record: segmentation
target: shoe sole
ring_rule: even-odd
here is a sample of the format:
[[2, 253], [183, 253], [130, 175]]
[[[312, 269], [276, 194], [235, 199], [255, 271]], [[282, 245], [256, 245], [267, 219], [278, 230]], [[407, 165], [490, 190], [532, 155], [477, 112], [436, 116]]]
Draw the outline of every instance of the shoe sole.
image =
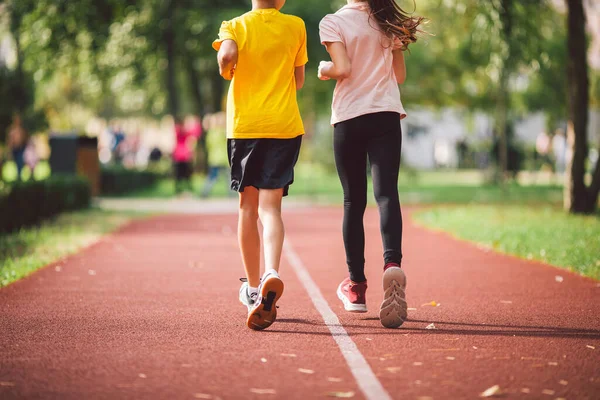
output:
[[397, 267], [387, 268], [383, 275], [383, 279], [384, 299], [380, 308], [380, 320], [382, 325], [387, 328], [396, 328], [401, 326], [407, 318], [407, 305], [405, 292], [406, 288], [406, 276], [403, 270]]
[[338, 298], [341, 300], [344, 305], [345, 310], [352, 313], [365, 313], [367, 312], [367, 308], [366, 304], [354, 304], [350, 302], [346, 296], [344, 296], [342, 292], [340, 287], [338, 285], [337, 294]]
[[269, 277], [264, 283], [259, 294], [259, 304], [253, 308], [249, 313], [247, 321], [248, 328], [255, 330], [262, 330], [267, 328], [275, 322], [277, 315], [277, 310], [276, 303], [282, 295], [284, 290], [284, 285], [282, 280], [276, 277]]

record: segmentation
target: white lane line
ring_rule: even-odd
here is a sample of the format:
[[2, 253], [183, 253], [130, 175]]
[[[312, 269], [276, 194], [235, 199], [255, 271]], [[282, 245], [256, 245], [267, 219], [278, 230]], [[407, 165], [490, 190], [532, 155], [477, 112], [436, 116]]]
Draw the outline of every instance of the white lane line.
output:
[[315, 307], [319, 312], [332, 335], [347, 363], [359, 387], [367, 399], [372, 400], [391, 400], [391, 398], [375, 375], [366, 360], [341, 324], [337, 316], [332, 310], [298, 255], [293, 249], [287, 238], [284, 243], [284, 253], [299, 279], [308, 293]]

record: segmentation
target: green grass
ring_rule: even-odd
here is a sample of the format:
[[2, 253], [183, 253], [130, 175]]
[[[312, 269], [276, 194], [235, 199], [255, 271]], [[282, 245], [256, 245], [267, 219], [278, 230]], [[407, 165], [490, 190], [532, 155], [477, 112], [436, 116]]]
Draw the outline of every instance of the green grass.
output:
[[534, 207], [507, 205], [500, 206], [488, 205], [474, 205], [455, 207], [438, 207], [417, 213], [415, 217], [418, 223], [433, 228], [446, 231], [459, 238], [482, 244], [497, 251], [514, 255], [524, 258], [538, 260], [600, 280], [600, 216], [572, 216], [557, 208], [548, 206]]
[[[402, 171], [399, 180], [399, 189], [402, 203], [406, 205], [419, 204], [518, 203], [546, 203], [559, 204], [562, 200], [562, 187], [555, 185], [525, 185], [509, 184], [505, 189], [492, 185], [485, 185], [482, 172], [476, 171], [431, 171], [424, 172]], [[290, 192], [291, 198], [307, 198], [316, 202], [338, 204], [342, 198], [342, 189], [336, 173], [313, 164], [303, 163], [297, 166], [295, 180]], [[153, 187], [127, 195], [126, 197], [149, 198], [168, 198], [175, 195], [174, 183], [173, 179], [164, 179]], [[214, 187], [212, 197], [227, 197], [228, 177], [223, 175]], [[195, 175], [192, 183], [194, 195], [200, 193], [204, 180], [203, 176]], [[372, 185], [369, 184], [369, 200], [373, 203]]]
[[32, 273], [38, 269], [97, 241], [101, 236], [118, 228], [139, 214], [109, 212], [92, 209], [90, 210], [64, 214], [51, 221], [46, 222], [40, 227], [23, 229], [19, 232], [8, 235], [0, 236], [0, 287], [5, 286]]

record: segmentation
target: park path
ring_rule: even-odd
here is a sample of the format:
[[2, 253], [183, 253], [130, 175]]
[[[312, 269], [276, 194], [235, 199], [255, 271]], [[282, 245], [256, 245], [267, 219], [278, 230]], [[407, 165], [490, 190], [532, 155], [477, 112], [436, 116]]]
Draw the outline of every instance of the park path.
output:
[[286, 210], [287, 239], [281, 270], [287, 288], [280, 304], [278, 322], [264, 333], [245, 329], [245, 309], [237, 302], [238, 278], [242, 275], [235, 233], [237, 219], [230, 208], [205, 215], [163, 215], [135, 222], [80, 253], [55, 263], [25, 279], [0, 290], [0, 399], [306, 399], [345, 396], [360, 399], [475, 399], [485, 390], [498, 384], [504, 398], [543, 399], [599, 399], [600, 393], [600, 288], [598, 282], [544, 265], [497, 254], [416, 226], [406, 211], [404, 251], [408, 283], [409, 320], [398, 330], [383, 329], [376, 318], [382, 291], [379, 286], [381, 245], [376, 210], [369, 209], [366, 216], [368, 296], [369, 314], [363, 315], [345, 314], [334, 290], [345, 273], [343, 249], [340, 236], [341, 212], [338, 208], [302, 208]]

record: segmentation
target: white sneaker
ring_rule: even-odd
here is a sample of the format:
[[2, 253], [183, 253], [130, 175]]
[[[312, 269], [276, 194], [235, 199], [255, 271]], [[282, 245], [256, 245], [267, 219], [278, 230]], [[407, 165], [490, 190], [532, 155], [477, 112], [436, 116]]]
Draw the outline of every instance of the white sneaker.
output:
[[277, 308], [276, 303], [283, 293], [284, 285], [278, 274], [275, 270], [270, 270], [265, 272], [258, 288], [258, 297], [253, 306], [249, 309], [249, 313], [247, 321], [247, 325], [250, 329], [257, 330], [262, 330], [268, 328], [276, 320], [277, 312]]

